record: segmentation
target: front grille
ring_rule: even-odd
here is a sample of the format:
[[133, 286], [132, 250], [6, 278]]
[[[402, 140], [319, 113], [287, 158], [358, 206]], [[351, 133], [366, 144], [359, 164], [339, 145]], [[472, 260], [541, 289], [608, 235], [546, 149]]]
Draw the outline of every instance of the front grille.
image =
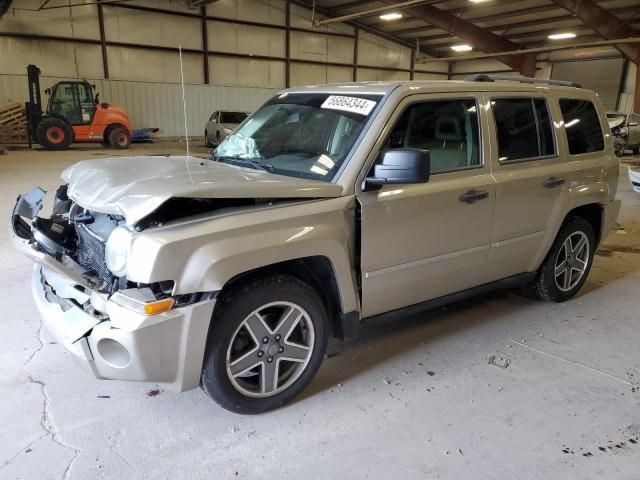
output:
[[110, 289], [113, 281], [113, 276], [106, 266], [105, 257], [105, 241], [93, 232], [84, 224], [80, 223], [76, 223], [76, 231], [78, 239], [77, 257], [77, 261], [83, 268], [96, 275], [106, 283], [106, 288]]

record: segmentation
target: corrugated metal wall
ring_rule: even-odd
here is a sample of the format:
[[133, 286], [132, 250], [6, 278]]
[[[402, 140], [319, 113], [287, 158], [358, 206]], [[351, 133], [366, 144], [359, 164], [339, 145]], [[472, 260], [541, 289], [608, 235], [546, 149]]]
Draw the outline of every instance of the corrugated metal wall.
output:
[[[134, 127], [160, 127], [159, 136], [184, 136], [184, 127], [181, 88], [180, 84], [107, 80], [89, 80], [95, 84], [101, 100], [125, 107], [132, 120]], [[252, 111], [278, 90], [275, 89], [186, 84], [185, 87], [189, 135], [203, 135], [204, 125], [213, 111], [220, 109], [232, 109]], [[24, 102], [28, 96], [26, 75], [0, 75], [0, 105], [13, 102]], [[41, 89], [46, 88], [64, 78], [58, 77], [41, 77]]]
[[[55, 5], [87, 3], [73, 8], [58, 8], [36, 11], [43, 0], [15, 0], [0, 24], [0, 32], [61, 37], [66, 39], [53, 41], [15, 36], [0, 36], [0, 105], [13, 101], [25, 102], [27, 98], [26, 66], [29, 62], [38, 65], [43, 73], [42, 89], [60, 78], [87, 78], [96, 84], [102, 99], [122, 106], [129, 112], [136, 127], [159, 127], [161, 136], [183, 136], [179, 62], [177, 52], [141, 48], [147, 46], [193, 49], [183, 55], [190, 133], [202, 135], [206, 120], [215, 109], [252, 110], [286, 84], [285, 5], [284, 0], [220, 0], [207, 6], [207, 35], [210, 85], [205, 85], [204, 56], [196, 51], [203, 49], [201, 23], [198, 10], [188, 9], [181, 0], [135, 0], [124, 3], [103, 6], [105, 39], [120, 45], [106, 45], [110, 80], [101, 80], [104, 76], [97, 7], [94, 0], [56, 0]], [[333, 24], [317, 28], [311, 24], [311, 10], [291, 4], [290, 86], [351, 81], [353, 77], [354, 43], [354, 27], [344, 24]], [[408, 80], [412, 49], [362, 31], [359, 35], [358, 80]], [[443, 74], [417, 73], [415, 79], [446, 78], [446, 63], [434, 63], [424, 67], [416, 66], [416, 71], [426, 68]], [[131, 6], [151, 7], [162, 11], [140, 11]], [[186, 12], [186, 16], [171, 15], [171, 12]], [[233, 23], [234, 19], [257, 24]], [[250, 54], [267, 58], [249, 58]]]

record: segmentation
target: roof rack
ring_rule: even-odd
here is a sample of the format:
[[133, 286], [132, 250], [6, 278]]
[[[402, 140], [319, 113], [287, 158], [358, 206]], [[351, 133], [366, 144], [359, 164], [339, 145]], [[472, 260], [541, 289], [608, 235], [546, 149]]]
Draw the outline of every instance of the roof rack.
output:
[[475, 82], [493, 82], [497, 80], [502, 80], [519, 82], [524, 83], [540, 83], [559, 86], [582, 88], [581, 84], [575, 82], [556, 80], [537, 79], [537, 78], [518, 76], [506, 76], [482, 74], [474, 74], [467, 76], [466, 81]]

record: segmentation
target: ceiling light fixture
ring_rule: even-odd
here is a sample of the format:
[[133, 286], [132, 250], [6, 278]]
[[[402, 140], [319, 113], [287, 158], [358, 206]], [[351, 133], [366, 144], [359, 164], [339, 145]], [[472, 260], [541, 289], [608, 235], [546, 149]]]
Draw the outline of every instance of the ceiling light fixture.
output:
[[467, 44], [462, 44], [458, 45], [454, 45], [450, 48], [456, 52], [468, 52], [473, 50], [472, 46], [471, 46]]
[[470, 2], [475, 3], [483, 3], [488, 1], [490, 0], [470, 0]]
[[560, 33], [552, 34], [548, 35], [548, 38], [552, 40], [556, 40], [571, 39], [576, 37], [576, 34], [571, 32], [563, 32], [565, 33]]
[[393, 12], [385, 14], [379, 16], [380, 19], [386, 21], [391, 21], [400, 19], [404, 16], [401, 13]]

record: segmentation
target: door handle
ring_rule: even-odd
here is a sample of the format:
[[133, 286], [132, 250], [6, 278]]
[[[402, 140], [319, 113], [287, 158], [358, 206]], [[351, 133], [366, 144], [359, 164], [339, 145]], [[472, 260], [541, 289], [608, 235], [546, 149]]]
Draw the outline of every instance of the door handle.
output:
[[485, 199], [489, 197], [489, 192], [484, 190], [477, 190], [473, 189], [466, 192], [459, 197], [459, 201], [470, 204], [480, 200]]
[[559, 186], [565, 183], [565, 179], [562, 177], [556, 176], [552, 176], [543, 182], [543, 186], [547, 188], [553, 188], [557, 186]]

